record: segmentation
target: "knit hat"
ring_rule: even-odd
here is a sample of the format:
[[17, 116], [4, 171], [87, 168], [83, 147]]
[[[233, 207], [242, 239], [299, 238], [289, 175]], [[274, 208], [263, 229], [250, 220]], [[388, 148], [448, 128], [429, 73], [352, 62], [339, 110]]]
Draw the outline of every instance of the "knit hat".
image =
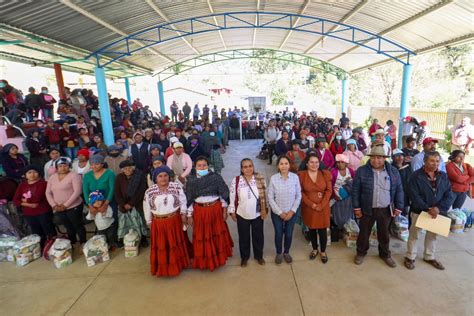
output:
[[119, 164], [119, 168], [122, 168], [120, 169], [131, 166], [135, 166], [135, 163], [133, 161], [129, 160], [125, 160], [123, 161]]
[[356, 146], [357, 149], [357, 146], [358, 148], [357, 143], [354, 139], [349, 139], [346, 141], [346, 145], [348, 145], [352, 144]]
[[94, 155], [90, 157], [90, 164], [103, 164], [104, 162], [104, 156], [103, 156], [100, 154], [94, 154]]
[[153, 170], [153, 182], [156, 183], [156, 179], [158, 175], [164, 172], [168, 174], [170, 178], [173, 176], [173, 173], [171, 169], [165, 165], [162, 166]]
[[110, 145], [112, 146], [108, 146], [107, 151], [107, 153], [110, 153], [114, 151], [122, 152], [124, 150], [120, 147], [115, 145]]
[[176, 137], [171, 137], [170, 140], [171, 145], [172, 144], [176, 142], [179, 142], [179, 139]]
[[106, 200], [104, 195], [101, 190], [97, 190], [92, 192], [89, 194], [89, 204], [91, 205], [98, 201], [104, 201]]
[[8, 154], [10, 150], [13, 147], [17, 147], [18, 149], [18, 146], [12, 143], [10, 143], [6, 144], [2, 149], [2, 152]]
[[89, 159], [89, 157], [90, 153], [88, 149], [80, 149], [79, 151], [78, 149], [77, 156], [82, 155], [85, 157], [87, 158], [85, 159]]
[[159, 160], [160, 161], [164, 164], [166, 164], [166, 160], [163, 156], [159, 155], [157, 156], [155, 156], [152, 160], [152, 162]]
[[349, 158], [345, 155], [341, 154], [337, 154], [335, 158], [336, 160], [336, 162], [343, 162], [347, 164], [349, 163]]
[[22, 171], [24, 176], [28, 171], [32, 170], [37, 171], [41, 178], [43, 175], [42, 176], [43, 171], [42, 168], [39, 167], [39, 166], [32, 164], [30, 164], [23, 168], [24, 169]]
[[150, 151], [154, 149], [159, 149], [157, 150], [161, 151], [162, 147], [161, 145], [157, 144], [150, 144]]

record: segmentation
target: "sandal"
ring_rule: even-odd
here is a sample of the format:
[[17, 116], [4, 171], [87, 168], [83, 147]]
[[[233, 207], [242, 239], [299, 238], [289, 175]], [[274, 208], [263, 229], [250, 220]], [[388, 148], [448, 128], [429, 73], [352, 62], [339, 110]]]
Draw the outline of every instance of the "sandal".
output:
[[319, 254], [319, 250], [314, 250], [310, 253], [309, 258], [310, 260], [314, 260], [318, 255]]
[[434, 259], [432, 260], [425, 260], [424, 258], [424, 261], [430, 264], [435, 267], [435, 268], [440, 270], [444, 270], [445, 268], [441, 263]]
[[328, 257], [325, 253], [324, 256], [322, 253], [321, 256], [320, 255], [322, 263], [325, 264], [328, 262]]
[[415, 268], [415, 260], [411, 260], [411, 259], [405, 257], [404, 264], [407, 269], [412, 270]]

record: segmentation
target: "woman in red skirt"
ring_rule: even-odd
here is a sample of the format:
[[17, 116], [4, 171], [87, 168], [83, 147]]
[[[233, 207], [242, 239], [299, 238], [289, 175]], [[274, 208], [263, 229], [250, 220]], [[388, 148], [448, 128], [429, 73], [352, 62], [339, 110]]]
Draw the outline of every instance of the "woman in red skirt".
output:
[[182, 270], [190, 265], [190, 258], [188, 250], [188, 241], [187, 236], [183, 230], [183, 226], [186, 222], [186, 197], [180, 184], [176, 182], [169, 182], [173, 172], [165, 165], [156, 169], [153, 173], [153, 179], [156, 184], [149, 188], [145, 193], [143, 205], [144, 213], [147, 225], [151, 226], [151, 243], [150, 256], [151, 274], [158, 276], [178, 276]]
[[226, 222], [227, 216], [227, 206], [229, 202], [229, 190], [223, 179], [220, 175], [209, 170], [209, 166], [207, 158], [201, 156], [196, 159], [195, 166], [195, 171], [187, 178], [186, 189], [188, 208], [188, 224], [193, 226], [193, 251], [194, 255], [193, 268], [200, 269], [208, 269], [212, 271], [220, 266], [225, 265], [227, 258], [232, 256], [232, 252], [233, 242]]

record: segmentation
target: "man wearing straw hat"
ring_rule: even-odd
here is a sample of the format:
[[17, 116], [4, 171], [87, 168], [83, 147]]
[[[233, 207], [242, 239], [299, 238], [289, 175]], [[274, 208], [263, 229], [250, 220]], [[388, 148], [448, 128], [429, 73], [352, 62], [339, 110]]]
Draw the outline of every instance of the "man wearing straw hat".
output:
[[360, 265], [363, 261], [366, 254], [369, 248], [369, 237], [375, 221], [377, 226], [377, 234], [379, 255], [386, 264], [392, 268], [396, 267], [396, 262], [392, 259], [389, 247], [389, 228], [392, 217], [395, 217], [399, 215], [404, 206], [404, 196], [401, 178], [398, 171], [385, 160], [389, 156], [385, 153], [383, 145], [373, 146], [369, 154], [369, 162], [358, 169], [353, 184], [351, 196], [355, 215], [359, 220], [360, 231], [357, 242], [357, 254], [354, 260], [355, 264]]

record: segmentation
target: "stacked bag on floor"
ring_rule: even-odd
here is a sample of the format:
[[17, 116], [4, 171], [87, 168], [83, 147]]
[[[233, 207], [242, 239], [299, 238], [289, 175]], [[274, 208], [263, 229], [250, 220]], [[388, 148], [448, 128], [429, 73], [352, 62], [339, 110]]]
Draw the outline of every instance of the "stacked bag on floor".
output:
[[72, 248], [70, 240], [61, 238], [57, 238], [52, 245], [48, 252], [49, 254], [49, 259], [53, 261], [56, 268], [63, 268], [72, 264]]
[[138, 256], [139, 250], [140, 236], [135, 230], [131, 229], [130, 229], [128, 233], [125, 235], [123, 240], [124, 244], [124, 254], [126, 258], [130, 257], [134, 257]]
[[18, 242], [19, 238], [17, 237], [4, 234], [3, 234], [1, 235], [0, 236], [0, 262], [4, 261], [13, 262], [14, 262], [14, 256], [13, 249], [16, 242]]
[[392, 235], [393, 236], [403, 241], [408, 241], [409, 233], [409, 222], [408, 218], [402, 215], [398, 215], [400, 216], [395, 217], [391, 224], [390, 231]]
[[344, 238], [343, 238], [345, 242], [347, 247], [354, 248], [356, 247], [357, 240], [360, 230], [355, 220], [351, 219], [349, 219], [344, 225]]
[[96, 264], [110, 260], [108, 249], [108, 245], [106, 241], [106, 237], [103, 235], [95, 235], [89, 240], [85, 243], [83, 248], [83, 252], [85, 256], [88, 267], [96, 266]]
[[463, 233], [467, 218], [466, 214], [463, 210], [459, 209], [452, 209], [454, 210], [449, 210], [447, 214], [449, 218], [451, 218], [452, 221], [451, 226], [451, 232], [456, 233]]
[[13, 249], [14, 259], [18, 267], [19, 266], [24, 266], [33, 261], [41, 257], [41, 252], [40, 239], [39, 235], [33, 234], [25, 237], [14, 244]]

